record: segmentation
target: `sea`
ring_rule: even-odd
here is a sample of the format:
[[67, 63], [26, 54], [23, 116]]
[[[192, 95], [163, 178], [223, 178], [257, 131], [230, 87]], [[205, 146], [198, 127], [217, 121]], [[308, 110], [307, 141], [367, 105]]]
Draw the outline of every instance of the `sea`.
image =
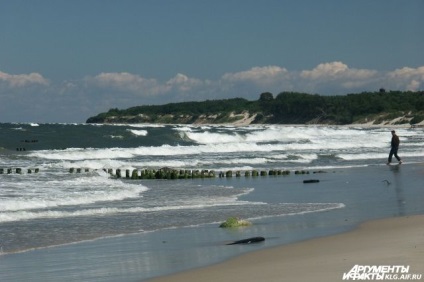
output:
[[[392, 127], [296, 125], [251, 125], [247, 126], [209, 125], [0, 123], [0, 281], [138, 281], [217, 262], [259, 247], [235, 247], [229, 250], [226, 243], [251, 236], [265, 236], [267, 240], [260, 247], [267, 247], [345, 231], [368, 219], [424, 213], [422, 202], [424, 195], [422, 190], [424, 149], [424, 128], [395, 127], [401, 142], [399, 153], [405, 164], [387, 166]], [[158, 170], [163, 168], [216, 171], [214, 178], [183, 179], [138, 179], [118, 178], [107, 171]], [[252, 227], [230, 231], [219, 229], [218, 224], [233, 216], [252, 221]], [[245, 176], [244, 171], [262, 171], [277, 170], [290, 171], [288, 175]], [[241, 176], [225, 177], [227, 171], [241, 171]], [[302, 181], [312, 179], [320, 182], [307, 184]]]

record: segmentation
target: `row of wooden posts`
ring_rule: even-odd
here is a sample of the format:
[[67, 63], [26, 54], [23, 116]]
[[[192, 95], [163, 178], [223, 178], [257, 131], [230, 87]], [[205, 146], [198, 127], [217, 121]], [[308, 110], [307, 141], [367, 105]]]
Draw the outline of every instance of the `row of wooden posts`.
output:
[[[239, 177], [243, 176], [247, 177], [288, 175], [292, 172], [288, 170], [262, 170], [240, 171], [234, 171], [230, 170], [223, 172], [216, 173], [214, 170], [180, 170], [166, 168], [164, 169], [134, 169], [132, 170], [128, 169], [124, 170], [118, 169], [102, 169], [106, 172], [116, 178], [137, 179], [179, 179], [202, 178], [213, 178], [218, 177], [222, 178], [226, 177], [229, 178], [234, 176]], [[25, 169], [19, 168], [0, 168], [0, 174], [23, 174]], [[69, 173], [86, 173], [90, 172], [90, 168], [70, 168]], [[39, 173], [39, 168], [29, 168], [26, 170], [27, 174], [35, 173]], [[310, 174], [310, 171], [300, 170], [296, 170], [293, 174]], [[315, 171], [312, 173], [321, 173], [324, 171]]]
[[[180, 179], [201, 178], [230, 177], [239, 177], [243, 176], [247, 177], [268, 176], [288, 175], [292, 172], [288, 170], [263, 170], [241, 171], [235, 171], [229, 170], [224, 172], [222, 171], [218, 173], [213, 170], [192, 170], [160, 169], [134, 169], [132, 170], [128, 169], [124, 170], [118, 169], [115, 170], [111, 169], [103, 169], [104, 171], [117, 178], [136, 179]], [[91, 171], [87, 168], [70, 168], [69, 173], [81, 173]], [[300, 171], [295, 171], [294, 174], [308, 174], [311, 172], [302, 170]]]
[[[24, 170], [21, 168], [0, 168], [0, 174], [10, 174], [14, 173], [18, 174], [22, 174]], [[28, 174], [34, 173], [38, 173], [39, 172], [39, 168], [28, 168], [27, 171]]]

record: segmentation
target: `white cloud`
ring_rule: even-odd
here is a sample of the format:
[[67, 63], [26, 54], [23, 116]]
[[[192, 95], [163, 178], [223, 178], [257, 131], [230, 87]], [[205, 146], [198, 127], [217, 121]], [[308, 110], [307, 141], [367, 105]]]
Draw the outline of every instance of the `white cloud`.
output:
[[158, 96], [164, 95], [170, 92], [175, 98], [175, 94], [185, 95], [189, 92], [196, 91], [202, 92], [211, 82], [207, 80], [203, 81], [195, 78], [191, 78], [186, 75], [179, 73], [167, 81], [165, 83], [155, 79], [148, 79], [135, 74], [124, 72], [122, 73], [101, 73], [93, 77], [86, 77], [86, 81], [89, 87], [101, 87], [99, 88], [109, 89], [145, 97]]
[[235, 73], [227, 73], [223, 75], [222, 79], [225, 80], [234, 82], [239, 81], [250, 81], [259, 83], [263, 83], [264, 80], [269, 82], [280, 79], [287, 75], [289, 73], [287, 69], [276, 66], [265, 66], [263, 67], [254, 67], [249, 70]]
[[256, 99], [259, 94], [266, 91], [273, 92], [278, 92], [284, 90], [293, 90], [293, 74], [289, 72], [286, 68], [271, 65], [271, 66], [254, 67], [245, 71], [224, 74], [216, 84], [218, 90], [224, 92], [224, 95], [232, 94], [232, 97], [236, 96], [240, 97], [249, 93], [248, 99], [254, 98]]
[[205, 82], [195, 78], [190, 78], [184, 74], [178, 73], [177, 75], [166, 82], [166, 86], [169, 88], [166, 90], [170, 91], [172, 89], [176, 89], [182, 92], [187, 92], [196, 89], [205, 85]]
[[248, 99], [256, 99], [261, 92], [268, 91], [278, 94], [283, 91], [293, 91], [315, 93], [326, 95], [342, 94], [367, 91], [376, 91], [382, 87], [395, 90], [419, 90], [423, 85], [424, 67], [415, 69], [411, 68], [403, 68], [388, 73], [372, 70], [351, 68], [340, 61], [319, 64], [311, 70], [304, 70], [299, 72], [291, 71], [279, 66], [270, 66], [254, 67], [244, 71], [232, 73], [225, 73], [218, 81], [202, 80], [179, 73], [166, 81], [160, 81], [154, 78], [145, 78], [138, 75], [125, 72], [119, 73], [101, 73], [93, 77], [86, 78], [89, 88], [101, 88], [124, 93], [128, 99], [132, 96], [161, 99], [165, 102], [192, 99], [200, 100], [204, 99], [232, 97], [244, 97]]
[[14, 75], [3, 72], [0, 71], [0, 81], [5, 82], [8, 86], [13, 88], [18, 87], [23, 87], [33, 85], [42, 85], [46, 86], [49, 85], [49, 81], [42, 76], [42, 75], [38, 73], [22, 74]]
[[397, 69], [387, 74], [388, 82], [391, 86], [396, 88], [396, 89], [416, 91], [422, 89], [422, 86], [424, 86], [424, 66], [416, 68], [404, 67], [400, 69]]
[[[62, 120], [72, 121], [72, 115], [77, 120], [106, 110], [110, 108], [126, 108], [143, 104], [160, 104], [185, 101], [199, 101], [209, 99], [218, 99], [238, 97], [254, 100], [259, 98], [260, 93], [268, 91], [275, 94], [285, 91], [316, 93], [322, 95], [334, 95], [352, 93], [359, 93], [365, 91], [378, 91], [381, 87], [387, 90], [414, 91], [424, 90], [424, 66], [416, 68], [405, 67], [386, 72], [364, 69], [358, 69], [352, 68], [341, 62], [328, 62], [320, 64], [309, 70], [291, 71], [279, 66], [258, 66], [240, 72], [226, 73], [216, 80], [199, 79], [179, 73], [169, 79], [161, 80], [154, 78], [146, 78], [136, 74], [125, 72], [106, 72], [78, 80], [66, 81], [51, 83], [40, 74], [36, 73], [13, 75], [0, 71], [0, 120], [17, 120], [25, 118], [30, 121], [43, 120], [57, 121]], [[38, 108], [34, 109], [36, 103]]]
[[312, 79], [319, 79], [324, 78], [335, 77], [339, 76], [348, 70], [348, 66], [340, 62], [333, 62], [331, 63], [324, 63], [320, 64], [312, 70], [305, 70], [300, 73], [301, 77]]
[[125, 72], [119, 73], [102, 73], [94, 77], [87, 77], [86, 79], [90, 84], [94, 84], [99, 87], [106, 88], [110, 88], [121, 91], [135, 93], [143, 95], [155, 95], [163, 93], [165, 90], [158, 82], [156, 79], [147, 79], [137, 75]]
[[220, 89], [226, 91], [236, 91], [241, 89], [244, 91], [256, 91], [255, 95], [264, 91], [269, 91], [278, 93], [282, 91], [294, 91], [325, 94], [340, 94], [361, 89], [360, 91], [364, 91], [378, 89], [379, 85], [375, 86], [379, 80], [382, 80], [380, 73], [374, 70], [351, 68], [344, 63], [336, 61], [336, 62], [321, 63], [311, 70], [304, 70], [299, 72], [291, 71], [279, 66], [274, 66], [254, 67], [248, 70], [234, 73], [227, 73], [223, 75], [220, 84]]
[[296, 84], [298, 89], [304, 87], [307, 92], [323, 93], [328, 94], [326, 91], [330, 90], [331, 92], [346, 93], [346, 91], [353, 91], [363, 89], [362, 91], [370, 90], [373, 91], [379, 86], [373, 86], [379, 79], [379, 73], [374, 70], [349, 68], [349, 66], [341, 62], [337, 61], [335, 62], [324, 63], [317, 65], [313, 70], [304, 70], [300, 72], [297, 83]]
[[397, 78], [420, 78], [421, 80], [424, 79], [424, 66], [416, 68], [405, 67], [400, 69], [397, 69], [393, 71], [388, 73], [389, 77], [396, 79]]
[[416, 80], [412, 80], [406, 87], [406, 89], [411, 91], [415, 91], [419, 90], [420, 86], [423, 83], [421, 82]]
[[341, 62], [331, 62], [329, 63], [324, 63], [320, 64], [312, 70], [305, 70], [300, 73], [300, 76], [306, 79], [317, 80], [330, 80], [345, 79], [352, 80], [365, 79], [369, 79], [373, 77], [377, 74], [377, 71], [364, 69], [351, 69], [345, 64]]

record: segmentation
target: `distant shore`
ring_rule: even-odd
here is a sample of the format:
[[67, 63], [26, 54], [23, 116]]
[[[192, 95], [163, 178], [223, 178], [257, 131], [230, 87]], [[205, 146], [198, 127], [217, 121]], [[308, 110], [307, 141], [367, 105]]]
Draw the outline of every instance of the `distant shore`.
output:
[[[257, 115], [255, 112], [251, 114], [247, 111], [240, 114], [236, 114], [232, 113], [230, 115], [231, 118], [236, 118], [234, 121], [221, 123], [217, 122], [213, 122], [214, 119], [210, 117], [200, 118], [194, 122], [190, 123], [181, 123], [185, 125], [208, 126], [234, 126], [238, 127], [249, 126], [273, 125], [280, 126], [333, 126], [350, 127], [355, 126], [371, 128], [382, 127], [399, 128], [424, 127], [424, 120], [419, 123], [411, 125], [410, 123], [406, 123], [404, 116], [399, 117], [389, 120], [384, 120], [379, 122], [378, 124], [376, 120], [372, 120], [365, 122], [358, 122], [347, 124], [332, 124], [315, 122], [305, 123], [254, 123]], [[130, 122], [117, 121], [116, 123], [112, 122], [101, 123], [104, 124], [152, 124], [171, 125], [175, 125], [175, 123], [147, 122], [136, 123]]]
[[365, 123], [372, 122], [378, 124], [386, 123], [392, 121], [396, 124], [417, 124], [424, 121], [424, 113], [420, 106], [423, 93], [407, 91], [391, 91], [386, 93], [383, 88], [378, 92], [365, 92], [354, 94], [332, 96], [284, 91], [275, 96], [269, 92], [261, 93], [258, 100], [248, 100], [244, 98], [236, 98], [200, 101], [191, 101], [158, 105], [142, 105], [124, 109], [113, 108], [106, 112], [100, 113], [87, 119], [86, 123], [141, 123], [145, 122], [167, 124], [220, 124], [224, 123], [247, 124], [287, 124], [291, 123], [304, 124], [336, 124]]
[[[350, 126], [372, 127], [396, 127], [401, 128], [420, 127], [424, 127], [424, 121], [416, 124], [412, 125], [408, 123], [398, 123], [406, 118], [406, 117], [402, 116], [391, 120], [385, 120], [379, 123], [375, 123], [375, 120], [371, 120], [365, 123], [355, 123], [343, 125], [334, 125], [337, 126], [345, 126], [352, 127]], [[256, 115], [250, 115], [248, 113], [241, 114], [242, 118], [230, 124], [237, 126], [242, 126], [255, 125], [251, 123], [256, 119]], [[292, 124], [295, 126], [313, 125], [316, 126], [332, 126], [331, 124], [319, 123], [310, 123], [306, 124]], [[280, 124], [283, 125], [291, 125], [289, 124]]]
[[342, 281], [344, 273], [348, 273], [356, 266], [396, 266], [409, 267], [407, 273], [389, 272], [387, 278], [400, 278], [402, 274], [416, 275], [415, 281], [424, 281], [424, 265], [422, 261], [424, 254], [424, 215], [391, 218], [367, 222], [361, 225], [355, 230], [345, 233], [301, 242], [249, 253], [222, 263], [173, 275], [156, 278], [148, 281], [160, 282], [215, 281], [225, 282], [239, 281], [250, 282], [265, 281], [269, 282], [292, 281]]

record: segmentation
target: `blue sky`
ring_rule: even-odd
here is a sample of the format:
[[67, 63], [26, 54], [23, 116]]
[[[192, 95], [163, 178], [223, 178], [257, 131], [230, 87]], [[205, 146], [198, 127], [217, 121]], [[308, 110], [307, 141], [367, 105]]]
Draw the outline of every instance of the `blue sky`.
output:
[[137, 105], [239, 97], [255, 101], [262, 92], [297, 91], [325, 95], [337, 95], [377, 90], [382, 87], [388, 90], [403, 90], [422, 91], [424, 87], [424, 31], [424, 0], [320, 0], [278, 1], [270, 0], [257, 1], [247, 0], [141, 0], [137, 1], [83, 0], [64, 1], [60, 0], [0, 0], [0, 122], [84, 122], [88, 117], [112, 108], [125, 108]]

